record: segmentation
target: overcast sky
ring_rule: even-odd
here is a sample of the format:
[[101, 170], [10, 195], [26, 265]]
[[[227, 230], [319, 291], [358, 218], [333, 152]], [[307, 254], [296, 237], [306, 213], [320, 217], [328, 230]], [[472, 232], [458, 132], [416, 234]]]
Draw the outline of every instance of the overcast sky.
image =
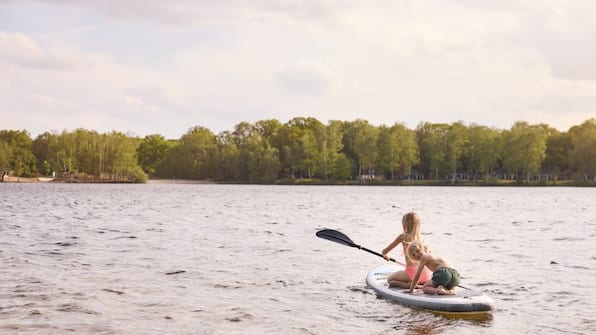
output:
[[579, 0], [435, 0], [149, 0], [139, 1], [117, 0], [0, 0], [0, 129], [26, 129], [34, 137], [46, 131], [82, 128], [104, 132], [115, 130], [139, 136], [158, 134], [177, 139], [193, 126], [203, 126], [216, 133], [233, 129], [238, 122], [276, 119], [283, 123], [294, 117], [314, 117], [321, 121], [366, 119], [374, 125], [401, 123], [414, 130], [420, 122], [464, 122], [508, 129], [517, 121], [547, 124], [564, 131], [596, 115], [596, 2]]

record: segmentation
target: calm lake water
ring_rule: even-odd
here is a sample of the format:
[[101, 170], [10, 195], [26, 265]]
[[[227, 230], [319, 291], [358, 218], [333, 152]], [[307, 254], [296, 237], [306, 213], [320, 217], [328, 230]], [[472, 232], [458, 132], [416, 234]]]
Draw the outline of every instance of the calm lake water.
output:
[[[596, 238], [596, 188], [430, 187], [277, 186], [181, 184], [113, 185], [61, 184], [0, 184], [0, 333], [39, 334], [481, 334], [596, 334]], [[477, 319], [453, 318], [413, 309], [378, 298], [364, 285], [366, 272], [384, 260], [365, 252], [315, 237], [315, 232], [323, 227], [341, 230], [357, 243], [379, 252], [401, 231], [401, 215], [412, 210], [420, 212], [423, 231], [434, 252], [450, 259], [463, 275], [462, 285], [488, 293], [495, 300], [496, 310], [488, 317]], [[402, 258], [398, 250], [391, 256]]]

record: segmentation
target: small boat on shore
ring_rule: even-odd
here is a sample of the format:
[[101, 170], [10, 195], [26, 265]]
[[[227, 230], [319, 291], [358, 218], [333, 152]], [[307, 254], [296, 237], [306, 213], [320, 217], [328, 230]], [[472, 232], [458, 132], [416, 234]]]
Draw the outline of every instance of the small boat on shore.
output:
[[51, 177], [21, 177], [5, 175], [2, 178], [2, 182], [19, 183], [26, 183], [47, 182], [51, 182], [55, 180], [55, 178]]

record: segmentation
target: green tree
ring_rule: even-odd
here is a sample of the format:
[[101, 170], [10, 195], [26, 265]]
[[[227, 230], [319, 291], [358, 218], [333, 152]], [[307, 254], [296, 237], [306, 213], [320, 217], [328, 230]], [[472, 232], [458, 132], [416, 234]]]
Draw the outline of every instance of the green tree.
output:
[[43, 171], [48, 174], [55, 171], [61, 172], [62, 177], [84, 179], [126, 180], [136, 182], [144, 182], [148, 178], [138, 165], [135, 153], [140, 141], [136, 138], [119, 132], [103, 134], [80, 128], [70, 132], [65, 130], [60, 133], [52, 133], [46, 132], [38, 136], [33, 142], [32, 147], [38, 162], [43, 166]]
[[55, 170], [59, 171], [64, 175], [67, 173], [74, 173], [78, 172], [78, 163], [76, 155], [76, 149], [78, 144], [73, 133], [69, 133], [65, 129], [62, 133], [53, 135], [48, 137], [48, 157], [53, 161], [51, 165]]
[[238, 177], [238, 168], [236, 165], [239, 160], [239, 150], [230, 131], [225, 131], [218, 134], [216, 137], [215, 153], [213, 162], [214, 166], [214, 172], [213, 179], [220, 181], [244, 181]]
[[570, 154], [570, 158], [571, 164], [576, 173], [583, 176], [584, 181], [588, 181], [590, 176], [593, 178], [596, 176], [596, 119], [589, 119], [580, 125], [570, 128], [569, 133], [571, 137], [571, 142], [573, 147]]
[[425, 122], [418, 125], [416, 129], [416, 136], [420, 152], [420, 169], [428, 179], [441, 179], [445, 177], [451, 172], [453, 167], [447, 158], [448, 152], [448, 134], [451, 126], [447, 124]]
[[276, 148], [271, 147], [266, 141], [260, 140], [256, 135], [254, 140], [251, 144], [251, 150], [249, 151], [248, 162], [247, 162], [249, 173], [249, 183], [272, 184], [277, 180], [281, 166], [278, 156], [278, 152]]
[[238, 150], [233, 165], [234, 170], [233, 173], [237, 181], [245, 182], [249, 182], [251, 172], [248, 164], [249, 158], [257, 146], [257, 143], [260, 139], [260, 135], [256, 134], [253, 125], [247, 122], [241, 122], [235, 126], [232, 135], [233, 142]]
[[340, 121], [330, 121], [326, 127], [321, 131], [325, 132], [319, 136], [320, 142], [320, 149], [319, 170], [321, 175], [328, 184], [330, 179], [343, 179], [349, 176], [349, 168], [346, 176], [345, 169], [342, 173], [337, 161], [345, 160], [345, 155], [341, 152], [343, 148], [343, 142], [342, 144], [343, 135], [342, 131], [343, 123]]
[[36, 164], [36, 160], [31, 150], [32, 144], [32, 140], [29, 134], [26, 130], [19, 131], [15, 130], [0, 130], [0, 163], [3, 163], [2, 170], [11, 171], [17, 176], [28, 177], [34, 175], [37, 171]]
[[206, 179], [211, 177], [215, 174], [213, 170], [215, 165], [214, 155], [216, 152], [216, 136], [208, 129], [200, 126], [196, 126], [188, 130], [186, 134], [181, 137], [179, 143], [171, 149], [157, 169], [157, 175], [162, 177], [171, 178], [202, 179]]
[[73, 139], [72, 142], [74, 143], [73, 160], [76, 172], [83, 172], [89, 174], [96, 174], [96, 159], [95, 152], [97, 143], [96, 142], [96, 136], [100, 136], [94, 131], [90, 131], [80, 128], [71, 133]]
[[42, 133], [33, 141], [32, 150], [35, 156], [39, 166], [43, 166], [44, 173], [49, 174], [55, 172], [63, 173], [73, 171], [71, 162], [75, 159], [67, 156], [67, 139], [70, 135], [65, 130], [61, 133], [53, 132], [54, 133], [46, 132]]
[[519, 182], [520, 177], [524, 177], [529, 181], [531, 175], [539, 172], [542, 163], [546, 156], [546, 148], [547, 132], [543, 127], [530, 125], [526, 122], [516, 122], [509, 131], [503, 132], [503, 162], [505, 169], [516, 175]]
[[469, 135], [468, 128], [461, 122], [457, 122], [450, 125], [446, 135], [447, 139], [446, 144], [446, 159], [448, 168], [452, 173], [452, 177], [451, 182], [454, 183], [456, 179], [456, 174], [460, 171], [465, 171], [466, 159], [468, 155], [467, 148], [468, 150]]
[[308, 146], [306, 152], [308, 157], [305, 162], [309, 178], [316, 176], [317, 177], [327, 178], [329, 160], [333, 158], [332, 150], [336, 150], [339, 144], [341, 143], [337, 142], [338, 138], [330, 139], [327, 127], [318, 120], [311, 117], [306, 119], [306, 134]]
[[375, 170], [375, 166], [377, 155], [377, 140], [379, 133], [379, 129], [370, 124], [366, 120], [358, 119], [354, 121], [344, 123], [343, 131], [344, 135], [343, 137], [344, 151], [346, 157], [354, 162], [357, 169], [357, 175], [359, 180], [363, 174], [373, 175]]
[[397, 124], [392, 128], [396, 128], [395, 130], [398, 134], [399, 145], [401, 146], [400, 159], [399, 165], [397, 171], [400, 176], [408, 175], [409, 176], [413, 167], [420, 162], [420, 154], [418, 145], [416, 140], [416, 136], [415, 132], [405, 127], [404, 125]]
[[256, 133], [260, 134], [263, 139], [273, 146], [278, 148], [276, 142], [278, 135], [279, 131], [282, 127], [282, 124], [278, 120], [274, 119], [270, 119], [266, 120], [262, 120], [256, 122], [253, 128]]
[[397, 123], [390, 127], [383, 125], [379, 126], [379, 133], [377, 143], [378, 158], [376, 167], [390, 179], [397, 179], [410, 174], [412, 167], [419, 162], [419, 156], [418, 145], [416, 141], [414, 132], [408, 129], [402, 124]]
[[278, 177], [280, 166], [277, 149], [271, 146], [268, 139], [274, 137], [280, 125], [277, 121], [272, 120], [270, 121], [263, 121], [254, 125], [247, 122], [242, 122], [236, 125], [232, 134], [233, 144], [237, 149], [233, 165], [234, 169], [234, 176], [237, 181], [253, 183], [273, 183]]
[[139, 140], [116, 131], [103, 135], [104, 151], [104, 162], [103, 166], [104, 172], [108, 175], [110, 179], [117, 180], [129, 180], [137, 182], [142, 182], [146, 181], [147, 177], [138, 164], [136, 154], [136, 150], [139, 144]]
[[558, 179], [558, 175], [562, 172], [570, 170], [570, 159], [569, 154], [572, 150], [573, 146], [571, 140], [571, 135], [567, 132], [560, 132], [554, 129], [552, 129], [547, 138], [546, 155], [542, 165], [544, 169], [549, 171], [553, 174], [555, 179]]
[[492, 171], [498, 167], [500, 156], [501, 158], [501, 132], [498, 130], [484, 126], [476, 125], [472, 125], [469, 129], [468, 155], [469, 161], [468, 171], [474, 174], [484, 175], [487, 181]]
[[167, 154], [169, 150], [173, 147], [173, 143], [167, 140], [162, 135], [156, 134], [145, 136], [144, 140], [142, 140], [137, 149], [137, 159], [139, 164], [144, 171], [150, 175], [155, 174], [157, 167]]
[[322, 126], [320, 122], [313, 118], [308, 118], [298, 117], [290, 120], [280, 128], [278, 133], [279, 147], [279, 155], [282, 168], [286, 176], [293, 178], [303, 178], [305, 177], [312, 178], [313, 174], [317, 173], [317, 160], [319, 156], [319, 146], [315, 129], [320, 129]]
[[[50, 143], [53, 136], [50, 132], [45, 132], [39, 135], [33, 140], [32, 145], [32, 152], [36, 158], [36, 165], [42, 168], [41, 171], [44, 175], [50, 175], [56, 169], [52, 169], [50, 154], [49, 149]], [[0, 163], [0, 167], [2, 166]]]
[[[283, 126], [277, 119], [268, 119], [256, 122], [253, 128], [254, 132], [259, 135], [260, 143], [264, 156], [263, 161], [267, 163], [263, 171], [265, 178], [273, 178], [272, 175], [275, 174], [275, 180], [280, 177], [280, 174], [282, 170], [282, 164], [280, 156], [280, 135], [279, 137], [280, 130]], [[250, 179], [255, 179], [253, 175]]]
[[10, 149], [9, 144], [4, 141], [0, 141], [0, 167], [1, 173], [4, 173], [11, 170], [10, 163]]
[[378, 173], [383, 174], [391, 179], [396, 179], [395, 172], [395, 168], [399, 163], [399, 152], [400, 148], [397, 143], [396, 134], [392, 133], [389, 127], [382, 125], [379, 128], [379, 133], [377, 141], [377, 153], [378, 151], [376, 167]]
[[352, 161], [347, 158], [345, 154], [342, 151], [338, 156], [333, 167], [333, 172], [332, 176], [338, 180], [347, 180], [352, 176], [352, 172], [354, 168]]

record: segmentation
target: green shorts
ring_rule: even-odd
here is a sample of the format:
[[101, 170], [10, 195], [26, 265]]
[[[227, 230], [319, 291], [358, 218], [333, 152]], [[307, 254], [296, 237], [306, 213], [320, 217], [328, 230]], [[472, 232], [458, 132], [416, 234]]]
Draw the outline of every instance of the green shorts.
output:
[[460, 283], [460, 275], [456, 270], [451, 268], [443, 267], [433, 272], [432, 279], [433, 286], [437, 287], [441, 285], [446, 289], [450, 289], [456, 286]]

